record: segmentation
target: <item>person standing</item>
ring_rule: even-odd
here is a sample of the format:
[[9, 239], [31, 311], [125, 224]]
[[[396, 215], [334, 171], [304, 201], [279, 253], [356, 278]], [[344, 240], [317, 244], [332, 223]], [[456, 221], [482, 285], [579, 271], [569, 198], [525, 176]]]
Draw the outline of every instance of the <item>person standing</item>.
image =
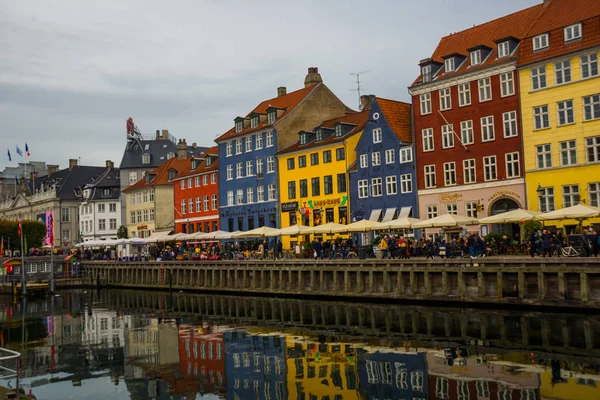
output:
[[337, 249], [336, 244], [334, 240], [331, 240], [330, 247], [329, 259], [332, 260], [332, 259], [335, 260], [337, 259]]
[[530, 249], [530, 254], [532, 258], [535, 256], [536, 252], [536, 240], [537, 242], [536, 232], [534, 231], [533, 230], [529, 236], [529, 240], [528, 241]]
[[592, 251], [592, 255], [597, 258], [600, 247], [600, 236], [595, 229], [594, 231], [593, 229], [590, 239], [591, 239]]
[[382, 252], [382, 259], [386, 259], [389, 258], [389, 254], [388, 256], [389, 250], [388, 235], [384, 235], [380, 242], [380, 249]]
[[475, 234], [473, 231], [469, 237], [468, 237], [467, 241], [467, 245], [469, 252], [470, 258], [475, 260], [476, 256], [476, 239]]
[[276, 256], [275, 254], [276, 259], [283, 259], [282, 244], [281, 240], [279, 239], [277, 240], [276, 251]]
[[315, 255], [315, 259], [319, 257], [322, 261], [323, 259], [323, 249], [322, 245], [319, 240], [320, 239], [315, 239], [314, 246]]
[[542, 236], [542, 240], [543, 256], [546, 257], [546, 256], [551, 257], [551, 250], [552, 244], [551, 239], [551, 235], [547, 230], [543, 230]]

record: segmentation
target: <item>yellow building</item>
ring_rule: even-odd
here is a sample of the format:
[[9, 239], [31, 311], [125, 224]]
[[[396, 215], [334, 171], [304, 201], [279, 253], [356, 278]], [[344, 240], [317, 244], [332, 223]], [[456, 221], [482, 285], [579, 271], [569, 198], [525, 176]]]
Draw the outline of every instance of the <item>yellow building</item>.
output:
[[[367, 110], [326, 121], [311, 132], [304, 131], [300, 132], [298, 142], [278, 153], [279, 189], [281, 203], [280, 218], [282, 228], [297, 224], [307, 226], [316, 226], [330, 222], [345, 224], [349, 221], [349, 204], [348, 169], [356, 160], [355, 148], [360, 138], [370, 112]], [[282, 240], [283, 248], [289, 248], [297, 242], [294, 237], [284, 236]]]
[[[519, 81], [522, 118], [523, 144], [528, 204], [529, 209], [545, 212], [578, 204], [600, 206], [600, 78], [598, 64], [600, 53], [600, 33], [597, 28], [600, 21], [600, 3], [581, 0], [554, 0], [547, 5], [539, 18], [521, 44], [519, 59]], [[578, 221], [557, 221], [556, 225], [564, 228], [571, 233]], [[600, 223], [598, 218], [589, 223]]]

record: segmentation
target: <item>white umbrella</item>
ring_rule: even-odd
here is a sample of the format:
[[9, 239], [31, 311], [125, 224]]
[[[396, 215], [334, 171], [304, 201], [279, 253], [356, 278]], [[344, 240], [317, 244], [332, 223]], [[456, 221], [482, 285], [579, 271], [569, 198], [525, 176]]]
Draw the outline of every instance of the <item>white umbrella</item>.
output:
[[183, 241], [190, 240], [194, 240], [196, 235], [192, 234], [183, 233], [179, 233], [172, 236], [176, 240], [185, 240]]
[[198, 234], [195, 239], [201, 239], [205, 240], [212, 239], [218, 240], [216, 239], [227, 239], [232, 237], [233, 233], [225, 231], [220, 230], [216, 230], [218, 231], [209, 232], [201, 234], [202, 235]]
[[475, 218], [464, 216], [452, 214], [445, 214], [414, 224], [413, 228], [445, 227], [451, 227], [467, 225], [478, 225], [479, 221]]
[[307, 232], [309, 233], [322, 234], [330, 234], [330, 235], [335, 233], [344, 232], [347, 227], [347, 225], [340, 224], [332, 222], [330, 222], [325, 224], [316, 226], [308, 229], [311, 229]]
[[414, 218], [407, 217], [403, 217], [387, 222], [381, 224], [384, 225], [389, 229], [409, 229], [413, 227], [413, 226], [418, 223], [423, 221], [422, 220]]
[[310, 234], [312, 230], [312, 228], [307, 226], [299, 225], [293, 225], [288, 227], [280, 229], [279, 232], [281, 236], [293, 236], [297, 235]]
[[279, 236], [279, 229], [267, 227], [268, 226], [264, 226], [249, 231], [243, 232], [238, 233], [235, 237], [247, 237], [249, 238]]
[[382, 230], [387, 229], [387, 225], [375, 221], [364, 219], [359, 221], [352, 223], [348, 225], [343, 225], [343, 228], [338, 229], [336, 233], [347, 232], [366, 232], [374, 230]]
[[528, 221], [534, 219], [536, 216], [542, 214], [539, 212], [521, 209], [514, 210], [495, 215], [494, 215], [479, 219], [479, 224], [491, 224], [514, 223], [518, 223], [522, 221]]
[[541, 214], [535, 217], [536, 220], [553, 220], [572, 219], [581, 220], [600, 216], [600, 208], [586, 205], [579, 204], [577, 205]]

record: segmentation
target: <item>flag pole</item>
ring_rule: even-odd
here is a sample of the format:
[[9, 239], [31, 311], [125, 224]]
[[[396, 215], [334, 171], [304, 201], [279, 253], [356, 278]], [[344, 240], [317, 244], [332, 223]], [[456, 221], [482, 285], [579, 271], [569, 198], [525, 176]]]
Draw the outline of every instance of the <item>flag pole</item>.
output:
[[22, 226], [21, 216], [19, 214], [19, 222], [21, 234], [21, 251], [22, 265], [21, 270], [22, 280], [21, 291], [23, 296], [25, 296], [27, 292], [25, 277], [25, 265], [24, 244], [24, 234]]

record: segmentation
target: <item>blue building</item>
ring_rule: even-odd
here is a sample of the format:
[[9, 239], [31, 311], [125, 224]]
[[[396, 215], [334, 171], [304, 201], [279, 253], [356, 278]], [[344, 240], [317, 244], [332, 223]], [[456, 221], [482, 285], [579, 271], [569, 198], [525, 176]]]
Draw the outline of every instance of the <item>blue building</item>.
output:
[[385, 222], [402, 217], [417, 217], [417, 201], [414, 150], [411, 126], [411, 104], [369, 96], [361, 96], [362, 107], [370, 109], [370, 115], [361, 138], [356, 147], [356, 161], [349, 170], [351, 218], [353, 222], [363, 219]]
[[299, 131], [312, 129], [323, 121], [343, 115], [350, 110], [325, 86], [317, 68], [309, 68], [304, 82], [305, 88], [289, 93], [284, 86], [277, 89], [277, 97], [263, 101], [244, 117], [234, 118], [234, 127], [216, 139], [218, 145], [220, 165], [219, 188], [219, 216], [221, 229], [231, 232], [237, 230], [245, 231], [263, 226], [280, 227], [279, 213], [280, 208], [276, 152], [293, 144], [297, 141]]

